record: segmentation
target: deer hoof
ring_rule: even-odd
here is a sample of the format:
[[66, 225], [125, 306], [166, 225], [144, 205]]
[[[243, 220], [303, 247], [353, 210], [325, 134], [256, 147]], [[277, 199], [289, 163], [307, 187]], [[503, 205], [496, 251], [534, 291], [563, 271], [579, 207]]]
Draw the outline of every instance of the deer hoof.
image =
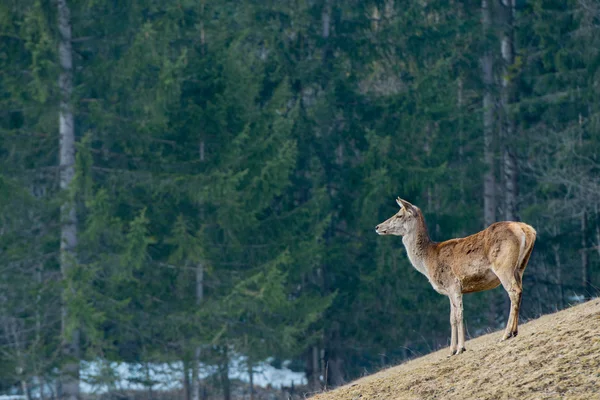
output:
[[451, 351], [449, 355], [448, 354], [448, 358], [453, 356], [458, 355], [466, 351], [467, 350], [463, 347], [456, 349], [451, 349]]
[[510, 331], [512, 332], [505, 332], [505, 333], [502, 338], [501, 341], [505, 341], [511, 338], [513, 338], [517, 336], [518, 334], [518, 332], [514, 332]]

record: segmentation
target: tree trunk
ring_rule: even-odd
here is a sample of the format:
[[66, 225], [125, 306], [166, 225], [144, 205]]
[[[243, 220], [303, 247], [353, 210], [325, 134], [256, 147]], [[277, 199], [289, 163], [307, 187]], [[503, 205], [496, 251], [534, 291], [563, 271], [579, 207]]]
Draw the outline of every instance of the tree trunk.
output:
[[564, 297], [562, 277], [562, 265], [560, 255], [560, 246], [556, 243], [553, 247], [556, 269], [556, 283], [558, 287], [559, 296], [559, 302], [557, 306], [558, 309], [562, 309], [564, 306]]
[[[71, 97], [72, 93], [73, 77], [70, 10], [66, 0], [57, 0], [58, 14], [58, 28], [60, 34], [59, 45], [59, 52], [60, 74], [59, 78], [60, 100], [59, 123], [60, 147], [60, 187], [64, 193], [69, 190], [75, 174], [75, 145], [74, 122]], [[61, 334], [63, 342], [63, 354], [65, 361], [61, 369], [59, 397], [63, 399], [74, 400], [79, 398], [79, 330], [67, 331], [68, 309], [65, 303], [66, 293], [63, 293]], [[61, 207], [61, 229], [60, 262], [63, 279], [67, 278], [75, 263], [75, 250], [77, 243], [77, 233], [76, 229], [77, 218], [74, 204], [69, 199]]]
[[19, 382], [21, 386], [22, 391], [27, 400], [30, 400], [29, 390], [27, 381], [25, 365], [25, 359], [22, 349], [23, 341], [23, 331], [19, 325], [16, 319], [14, 319], [10, 325], [12, 329], [12, 334], [16, 356], [17, 366], [16, 371], [19, 376]]
[[25, 395], [26, 400], [31, 400], [31, 397], [29, 388], [26, 380], [24, 379], [22, 380], [21, 381], [21, 386], [23, 393], [24, 397]]
[[543, 274], [541, 288], [543, 288], [543, 296], [540, 295], [538, 298], [539, 310], [539, 315], [543, 314], [547, 312], [547, 310], [551, 310], [550, 303], [552, 297], [549, 295], [550, 291], [549, 289], [550, 277], [548, 265], [544, 258], [542, 257]]
[[[204, 18], [205, 6], [205, 2], [206, 1], [202, 0], [200, 6], [200, 17], [201, 15], [200, 24], [200, 36], [201, 54], [205, 56], [206, 46], [206, 40], [205, 33]], [[202, 154], [201, 161], [204, 161], [203, 154], [203, 150], [204, 142], [201, 142], [202, 148]]]
[[220, 372], [221, 384], [223, 392], [223, 400], [231, 400], [231, 390], [229, 376], [229, 362], [228, 355], [226, 347], [223, 351], [224, 351], [222, 363], [220, 367]]
[[[484, 205], [484, 228], [497, 221], [496, 211], [497, 209], [496, 199], [495, 156], [495, 146], [496, 142], [494, 133], [495, 111], [493, 93], [493, 60], [490, 42], [490, 36], [492, 24], [492, 20], [490, 4], [487, 0], [482, 0], [481, 4], [482, 20], [482, 25], [484, 41], [484, 51], [481, 59], [483, 90], [483, 128], [484, 150], [484, 163], [485, 167], [483, 191]], [[498, 312], [496, 305], [496, 296], [492, 293], [487, 295], [490, 299], [487, 314], [487, 319], [492, 326], [495, 326]]]
[[183, 371], [184, 377], [183, 381], [184, 387], [184, 399], [187, 400], [191, 400], [192, 392], [192, 385], [190, 379], [190, 368], [189, 361], [184, 360], [183, 365]]
[[149, 363], [145, 361], [144, 366], [145, 377], [147, 384], [147, 389], [146, 396], [147, 400], [152, 400], [153, 398], [153, 386], [151, 382], [150, 367]]
[[328, 370], [329, 380], [331, 387], [337, 387], [343, 385], [345, 382], [343, 368], [343, 361], [337, 354], [333, 354], [333, 356], [328, 359]]
[[[321, 16], [321, 36], [324, 40], [324, 45], [322, 51], [322, 63], [324, 71], [331, 71], [332, 64], [328, 61], [333, 57], [333, 52], [331, 42], [329, 39], [332, 31], [332, 6], [333, 0], [323, 0], [323, 6]], [[327, 80], [321, 81], [321, 88], [325, 89], [329, 83]]]
[[45, 387], [46, 385], [45, 380], [43, 375], [38, 375], [38, 377], [40, 384], [40, 394], [39, 399], [42, 400], [46, 400], [45, 393]]
[[331, 18], [331, 0], [325, 0], [325, 3], [322, 12], [322, 37], [326, 39], [330, 36]]
[[253, 366], [251, 361], [248, 361], [248, 370], [249, 376], [250, 396], [250, 400], [254, 400], [254, 394], [253, 375]]
[[317, 392], [321, 390], [320, 375], [319, 350], [318, 346], [314, 345], [311, 350], [310, 359], [310, 364], [309, 387], [312, 392]]
[[[600, 216], [597, 210], [596, 211], [596, 248], [600, 256]], [[588, 287], [588, 291], [590, 287], [591, 288], [590, 276], [589, 275], [589, 269], [587, 272], [588, 276], [584, 279], [586, 279], [586, 286]]]
[[458, 125], [459, 147], [459, 162], [461, 170], [459, 177], [460, 199], [461, 203], [465, 204], [466, 199], [465, 192], [465, 177], [464, 146], [464, 98], [464, 85], [462, 77], [459, 77], [457, 81], [457, 107], [459, 115]]
[[502, 113], [502, 134], [504, 193], [504, 208], [505, 219], [514, 221], [517, 220], [517, 194], [518, 189], [517, 180], [517, 163], [514, 151], [515, 131], [515, 121], [509, 109], [510, 105], [515, 102], [515, 91], [514, 78], [510, 75], [515, 72], [510, 69], [514, 66], [515, 51], [514, 48], [514, 0], [502, 0], [503, 16], [502, 25], [504, 29], [501, 44], [501, 50], [503, 61], [502, 93], [501, 97]]
[[[197, 345], [194, 352], [194, 356], [192, 368], [192, 400], [200, 400], [200, 385], [199, 370], [201, 355], [201, 347]], [[202, 262], [199, 262], [196, 266], [196, 303], [198, 306], [202, 304], [204, 294], [203, 289], [204, 267]]]
[[372, 31], [377, 32], [379, 29], [379, 27], [381, 19], [381, 15], [377, 6], [378, 5], [374, 5], [372, 9], [372, 12], [370, 17], [371, 21], [371, 27]]
[[[36, 346], [42, 346], [42, 339], [41, 337], [42, 333], [41, 316], [40, 312], [41, 306], [41, 293], [43, 281], [42, 274], [43, 264], [40, 263], [36, 268], [36, 280], [38, 284], [38, 288], [36, 292], [36, 298], [35, 321], [35, 328]], [[44, 382], [42, 374], [38, 367], [39, 363], [35, 363], [35, 371], [36, 375], [40, 382], [40, 387], [39, 396], [40, 400], [45, 400], [44, 386]]]
[[584, 299], [589, 299], [591, 294], [589, 290], [589, 265], [588, 252], [587, 245], [588, 247], [587, 232], [587, 213], [583, 212], [581, 219], [581, 258], [582, 280], [582, 288]]
[[340, 334], [340, 327], [338, 322], [334, 322], [331, 327], [330, 332], [330, 336], [326, 343], [327, 350], [325, 371], [326, 375], [325, 384], [328, 386], [335, 387], [340, 386], [344, 383], [345, 379], [343, 368], [343, 359], [341, 356], [342, 350]]
[[489, 43], [488, 36], [490, 32], [491, 24], [491, 14], [488, 0], [482, 0], [481, 6], [482, 12], [483, 33], [485, 42], [485, 49], [481, 60], [482, 68], [482, 78], [484, 86], [483, 105], [483, 125], [484, 147], [484, 162], [486, 170], [484, 176], [484, 223], [486, 227], [496, 221], [496, 186], [494, 162], [494, 114], [492, 90], [493, 80], [493, 60], [492, 55], [489, 49]]

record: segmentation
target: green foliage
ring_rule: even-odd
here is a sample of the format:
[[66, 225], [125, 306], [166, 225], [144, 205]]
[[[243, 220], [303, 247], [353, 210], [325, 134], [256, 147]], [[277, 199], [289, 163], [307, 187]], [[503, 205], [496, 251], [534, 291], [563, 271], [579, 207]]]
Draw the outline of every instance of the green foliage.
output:
[[[430, 289], [427, 280], [410, 266], [398, 238], [376, 237], [373, 227], [397, 211], [395, 196], [406, 198], [424, 210], [432, 239], [441, 240], [473, 233], [481, 228], [483, 164], [481, 53], [490, 48], [497, 63], [496, 80], [501, 81], [499, 29], [481, 36], [480, 2], [315, 1], [311, 2], [234, 1], [71, 1], [74, 67], [74, 108], [77, 139], [75, 178], [67, 194], [58, 190], [58, 32], [54, 2], [10, 0], [0, 3], [0, 294], [0, 388], [38, 376], [52, 377], [60, 363], [60, 304], [64, 301], [69, 311], [68, 329], [81, 331], [82, 359], [147, 363], [183, 361], [188, 369], [199, 349], [201, 363], [225, 369], [228, 357], [244, 355], [249, 367], [270, 357], [304, 362], [310, 375], [313, 349], [325, 351], [325, 363], [345, 366], [328, 379], [348, 378], [447, 344], [448, 301]], [[519, 135], [514, 144], [519, 167], [519, 216], [537, 228], [540, 241], [526, 275], [525, 318], [565, 305], [570, 294], [582, 294], [581, 252], [597, 248], [599, 148], [598, 121], [599, 9], [594, 1], [532, 1], [521, 4], [516, 14], [517, 62], [508, 70], [518, 94], [511, 110]], [[470, 335], [498, 327], [504, 311], [499, 291], [465, 300]], [[72, 269], [64, 277], [60, 269], [60, 207], [68, 198], [77, 211], [78, 244]], [[599, 283], [596, 250], [589, 251], [590, 282]], [[5, 327], [15, 327], [16, 337], [7, 336]], [[500, 165], [500, 142], [493, 161]], [[24, 368], [23, 376], [15, 375], [15, 365]], [[112, 380], [108, 366], [103, 379]]]

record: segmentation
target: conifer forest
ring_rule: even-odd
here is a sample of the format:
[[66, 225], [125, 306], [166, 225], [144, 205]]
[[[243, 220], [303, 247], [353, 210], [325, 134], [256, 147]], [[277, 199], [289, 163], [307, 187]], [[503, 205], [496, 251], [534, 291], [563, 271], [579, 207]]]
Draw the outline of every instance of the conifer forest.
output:
[[[400, 237], [376, 235], [374, 226], [398, 212], [397, 195], [421, 207], [433, 241], [472, 235], [495, 221], [519, 220], [536, 228], [537, 242], [523, 280], [522, 320], [528, 320], [599, 295], [600, 285], [600, 0], [39, 0], [1, 0], [0, 5], [0, 394], [43, 399], [295, 399], [336, 386], [449, 345], [449, 304], [409, 262]], [[509, 297], [501, 288], [464, 296], [467, 338], [505, 327], [509, 310]], [[302, 377], [284, 385], [259, 383], [266, 365]], [[158, 382], [156, 369], [170, 367], [171, 387]], [[122, 388], [124, 364], [129, 370], [131, 387]]]

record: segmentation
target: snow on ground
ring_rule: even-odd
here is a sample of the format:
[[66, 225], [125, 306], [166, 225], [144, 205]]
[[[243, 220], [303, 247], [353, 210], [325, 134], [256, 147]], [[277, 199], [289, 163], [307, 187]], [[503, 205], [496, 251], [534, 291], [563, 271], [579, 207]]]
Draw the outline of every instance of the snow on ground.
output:
[[[303, 385], [308, 384], [304, 372], [296, 372], [292, 371], [288, 368], [289, 362], [284, 362], [281, 369], [276, 368], [265, 362], [264, 362], [255, 367], [253, 380], [255, 385], [263, 387], [270, 385], [277, 388], [284, 386], [299, 385]], [[235, 378], [245, 382], [249, 382], [249, 375], [244, 364], [240, 365], [240, 361], [238, 358], [237, 371], [232, 373], [232, 378]]]
[[[183, 366], [181, 362], [140, 364], [100, 361], [82, 362], [81, 376], [82, 380], [80, 387], [83, 392], [92, 393], [101, 393], [113, 390], [141, 390], [147, 388], [150, 383], [153, 390], [170, 390], [182, 387], [183, 373]], [[269, 385], [278, 388], [284, 386], [307, 384], [305, 373], [291, 371], [288, 367], [289, 363], [284, 363], [281, 369], [275, 368], [267, 362], [263, 362], [255, 366], [253, 379], [254, 385], [265, 387]], [[239, 357], [231, 361], [229, 374], [231, 379], [238, 379], [245, 382], [249, 382], [249, 376], [244, 358]], [[203, 366], [200, 369], [200, 377], [204, 378], [216, 372], [215, 367]]]

